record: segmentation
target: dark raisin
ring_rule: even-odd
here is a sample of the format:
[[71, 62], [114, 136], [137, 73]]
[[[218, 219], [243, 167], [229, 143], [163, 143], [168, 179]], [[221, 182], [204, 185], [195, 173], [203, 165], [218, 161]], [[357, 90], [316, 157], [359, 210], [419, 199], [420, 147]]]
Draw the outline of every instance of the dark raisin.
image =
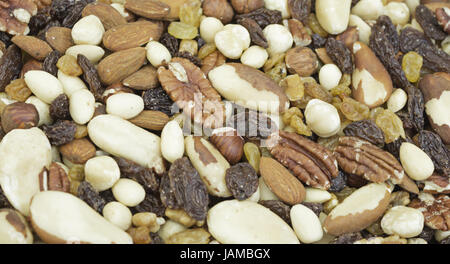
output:
[[116, 157], [115, 159], [119, 167], [121, 173], [121, 177], [129, 178], [136, 181], [143, 186], [146, 191], [150, 191], [157, 192], [159, 189], [159, 179], [156, 177], [156, 173], [150, 168], [144, 167], [130, 160], [124, 158]]
[[346, 233], [339, 236], [334, 239], [329, 243], [331, 244], [352, 244], [357, 241], [363, 239], [363, 237], [360, 232], [355, 232], [353, 233]]
[[340, 41], [337, 40], [331, 37], [329, 37], [326, 42], [325, 46], [327, 53], [329, 56], [336, 64], [343, 73], [350, 74], [353, 72], [352, 54], [351, 53], [349, 49], [345, 46], [344, 42]]
[[8, 199], [4, 193], [0, 185], [0, 208], [13, 208], [13, 207], [10, 203]]
[[304, 23], [308, 23], [307, 22], [308, 17], [311, 12], [312, 2], [311, 0], [289, 0], [288, 3], [292, 18], [296, 19]]
[[63, 27], [65, 27], [72, 28], [75, 24], [81, 17], [81, 13], [84, 8], [88, 3], [89, 2], [81, 0], [79, 1], [78, 1], [71, 7], [69, 12], [64, 18], [61, 22]]
[[155, 213], [158, 217], [163, 217], [165, 212], [165, 207], [162, 203], [160, 199], [158, 194], [150, 192], [147, 192], [145, 197], [143, 201], [135, 207], [132, 208], [132, 211], [137, 212], [150, 212]]
[[375, 24], [372, 28], [378, 32], [383, 32], [386, 36], [388, 40], [388, 41], [392, 46], [395, 55], [398, 53], [400, 49], [399, 45], [400, 45], [399, 35], [395, 25], [393, 24], [391, 19], [390, 17], [385, 15], [382, 15], [377, 18], [377, 20]]
[[312, 42], [311, 42], [310, 46], [312, 49], [316, 49], [324, 47], [327, 40], [327, 39], [315, 33], [311, 35]]
[[353, 174], [347, 174], [346, 180], [346, 184], [350, 187], [355, 188], [359, 188], [367, 184], [368, 182], [367, 180], [360, 176]]
[[172, 107], [174, 106], [174, 102], [173, 102], [165, 91], [160, 87], [156, 88], [155, 88], [144, 91], [142, 95], [144, 102], [144, 106], [146, 110], [151, 110], [160, 111], [170, 116], [174, 114], [176, 112], [172, 112]]
[[70, 10], [71, 7], [75, 4], [76, 0], [53, 0], [51, 5], [50, 8], [50, 15], [54, 18], [61, 21], [69, 14]]
[[431, 243], [432, 242], [434, 238], [435, 230], [430, 228], [431, 227], [425, 226], [424, 227], [422, 231], [418, 236], [418, 238], [422, 238], [423, 239], [429, 243]]
[[177, 39], [168, 33], [166, 31], [160, 38], [159, 42], [165, 46], [169, 51], [171, 53], [172, 57], [175, 57], [179, 49], [179, 43]]
[[301, 202], [301, 204], [310, 209], [318, 216], [320, 215], [320, 214], [323, 210], [323, 205], [320, 203], [303, 202], [302, 204]]
[[102, 85], [97, 70], [94, 66], [89, 60], [88, 58], [81, 54], [78, 54], [77, 58], [77, 62], [80, 67], [82, 68], [83, 72], [83, 78], [88, 84], [90, 90], [93, 94], [95, 98], [98, 102], [102, 100], [102, 96], [105, 89]]
[[427, 37], [437, 40], [442, 40], [446, 38], [448, 34], [444, 32], [438, 22], [438, 21], [431, 10], [424, 5], [422, 4], [418, 6], [417, 6], [415, 10], [415, 18], [420, 25], [424, 32]]
[[278, 128], [275, 122], [271, 120], [271, 118], [262, 113], [252, 110], [248, 109], [240, 110], [240, 108], [237, 108], [237, 114], [233, 115], [227, 123], [227, 126], [235, 128], [237, 131], [238, 135], [249, 138], [255, 138], [253, 137], [263, 138], [267, 138], [271, 134], [278, 129]]
[[37, 37], [40, 39], [45, 40], [45, 35], [49, 28], [54, 27], [60, 27], [61, 25], [61, 23], [57, 20], [52, 20], [37, 34], [36, 38]]
[[174, 194], [177, 200], [177, 203], [182, 206], [185, 211], [193, 218], [200, 221], [204, 220], [206, 216], [208, 208], [209, 198], [207, 189], [200, 176], [187, 157], [183, 157], [174, 161], [171, 166], [168, 173], [170, 182], [170, 187], [174, 190]]
[[351, 7], [355, 6], [360, 0], [352, 0]]
[[410, 85], [406, 88], [407, 96], [408, 94], [407, 109], [408, 115], [416, 132], [419, 132], [423, 130], [425, 121], [424, 114], [424, 107], [425, 107], [423, 94], [422, 93], [419, 89], [411, 85]]
[[432, 160], [434, 164], [436, 172], [440, 173], [446, 176], [450, 176], [450, 150], [445, 146], [440, 137], [436, 134], [430, 131], [422, 130], [417, 137], [417, 144]]
[[343, 171], [339, 171], [338, 176], [331, 179], [331, 186], [328, 190], [328, 191], [333, 192], [339, 192], [346, 187], [347, 176], [346, 175]]
[[384, 146], [384, 135], [382, 130], [376, 125], [374, 121], [370, 120], [363, 120], [354, 122], [353, 122], [346, 126], [343, 131], [346, 136], [351, 136], [358, 137], [367, 141], [381, 148]]
[[110, 202], [116, 201], [116, 200], [112, 192], [112, 191], [111, 187], [110, 189], [103, 191], [99, 192], [99, 195], [105, 200], [105, 204], [109, 203]]
[[59, 51], [55, 50], [54, 50], [48, 55], [47, 55], [43, 62], [42, 67], [43, 70], [57, 77], [58, 69], [56, 65], [58, 61], [61, 56], [61, 54]]
[[69, 110], [69, 99], [66, 94], [61, 94], [51, 102], [49, 109], [50, 115], [51, 116], [53, 120], [66, 120], [71, 118]]
[[264, 8], [260, 8], [258, 9], [246, 14], [236, 15], [236, 19], [246, 18], [250, 18], [254, 20], [263, 30], [267, 25], [274, 24], [279, 24], [282, 20], [282, 15], [280, 11], [276, 10], [271, 10]]
[[198, 49], [199, 49], [206, 44], [206, 42], [203, 38], [199, 37], [197, 37], [196, 41], [197, 39]]
[[260, 46], [264, 48], [268, 48], [268, 44], [266, 39], [261, 28], [256, 21], [250, 18], [242, 18], [237, 21], [238, 23], [246, 28], [250, 34], [251, 41], [256, 45]]
[[15, 45], [10, 45], [7, 49], [3, 55], [0, 60], [0, 91], [4, 91], [5, 87], [20, 74], [21, 69], [23, 64], [22, 61], [22, 53], [20, 49]]
[[30, 20], [28, 24], [28, 26], [30, 30], [29, 35], [37, 35], [41, 30], [45, 28], [47, 24], [51, 21], [52, 17], [49, 13], [49, 8], [45, 8], [43, 9], [38, 11], [38, 13], [30, 18]]
[[169, 208], [174, 209], [179, 209], [180, 207], [175, 196], [174, 191], [170, 186], [170, 181], [169, 177], [167, 173], [164, 173], [162, 177], [161, 177], [159, 193], [160, 193], [161, 203], [162, 201], [163, 205]]
[[4, 43], [7, 49], [12, 43], [11, 40], [11, 36], [5, 32], [1, 31], [0, 32], [0, 41]]
[[413, 143], [411, 139], [408, 136], [405, 140], [403, 137], [399, 137], [399, 138], [392, 142], [385, 145], [385, 149], [390, 153], [396, 157], [398, 161], [400, 159], [399, 156], [400, 147], [402, 143], [406, 142]]
[[198, 57], [194, 56], [189, 52], [185, 51], [181, 51], [176, 53], [175, 57], [179, 57], [187, 59], [194, 64], [199, 67], [201, 67], [201, 61]]
[[290, 211], [291, 207], [281, 201], [277, 200], [262, 200], [258, 203], [269, 209], [280, 217], [287, 223], [290, 225], [291, 223], [290, 215]]
[[82, 181], [84, 182], [81, 182], [77, 190], [77, 196], [95, 210], [99, 213], [101, 214], [104, 206], [105, 206], [105, 202], [104, 200], [90, 183], [86, 181]]
[[231, 192], [234, 198], [240, 200], [244, 200], [248, 198], [256, 192], [258, 187], [258, 177], [256, 172], [252, 166], [249, 163], [243, 162], [234, 165], [226, 170], [225, 179], [226, 184], [228, 188]]
[[76, 129], [76, 125], [73, 121], [63, 120], [59, 120], [54, 123], [55, 124], [49, 125], [43, 125], [42, 128], [43, 132], [45, 133], [51, 144], [51, 145], [55, 146], [59, 146], [70, 142], [74, 140]]

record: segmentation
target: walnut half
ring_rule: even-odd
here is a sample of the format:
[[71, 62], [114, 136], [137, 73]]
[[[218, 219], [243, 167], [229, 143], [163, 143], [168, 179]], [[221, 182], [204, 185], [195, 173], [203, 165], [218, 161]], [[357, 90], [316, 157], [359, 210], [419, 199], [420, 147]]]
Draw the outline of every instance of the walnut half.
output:
[[0, 30], [8, 33], [12, 35], [27, 35], [30, 30], [28, 26], [28, 23], [31, 17], [37, 14], [38, 7], [33, 0], [0, 0]]

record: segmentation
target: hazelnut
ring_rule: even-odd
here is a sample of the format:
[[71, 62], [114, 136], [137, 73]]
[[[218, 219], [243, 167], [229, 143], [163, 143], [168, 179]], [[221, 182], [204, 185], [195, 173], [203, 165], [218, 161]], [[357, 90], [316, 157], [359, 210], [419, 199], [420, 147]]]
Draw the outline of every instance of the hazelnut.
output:
[[236, 12], [241, 14], [244, 13], [248, 13], [260, 8], [264, 7], [264, 0], [231, 0], [231, 4]]
[[1, 122], [4, 132], [7, 133], [12, 130], [17, 128], [21, 129], [25, 129], [37, 126], [39, 120], [39, 116], [38, 112], [36, 108], [33, 104], [29, 104], [21, 102], [16, 102], [6, 106], [3, 111], [1, 117]]
[[294, 74], [296, 73], [303, 77], [308, 77], [315, 73], [319, 65], [317, 56], [310, 48], [304, 47], [296, 47], [287, 51], [285, 59], [286, 65], [290, 73]]
[[234, 14], [234, 12], [232, 7], [228, 1], [226, 0], [207, 0], [203, 1], [203, 7], [202, 5], [204, 15], [210, 17], [214, 17], [220, 20], [224, 24], [230, 23], [233, 18]]
[[230, 127], [227, 127], [214, 130], [210, 138], [211, 142], [227, 160], [231, 164], [235, 164], [241, 160], [243, 153], [243, 149], [244, 141], [242, 137], [238, 135], [236, 130]]

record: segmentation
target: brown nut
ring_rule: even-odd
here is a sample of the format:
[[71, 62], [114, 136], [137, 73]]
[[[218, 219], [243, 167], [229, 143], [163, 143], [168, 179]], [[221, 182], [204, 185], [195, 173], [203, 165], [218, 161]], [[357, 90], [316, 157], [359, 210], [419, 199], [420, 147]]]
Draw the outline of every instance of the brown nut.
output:
[[236, 130], [232, 128], [227, 127], [223, 128], [217, 129], [212, 132], [210, 139], [211, 142], [227, 160], [231, 165], [235, 164], [240, 161], [243, 155], [244, 151], [243, 152], [244, 139], [238, 135]]
[[90, 15], [94, 15], [98, 17], [101, 21], [106, 31], [115, 26], [122, 25], [127, 23], [126, 19], [114, 8], [111, 5], [99, 2], [95, 2], [89, 4], [83, 9], [82, 14], [83, 17]]
[[305, 26], [304, 26], [302, 22], [296, 19], [289, 19], [288, 22], [289, 31], [291, 32], [295, 45], [295, 46], [299, 46], [304, 47], [309, 45], [312, 41], [311, 37], [308, 33]]
[[209, 17], [214, 17], [220, 20], [224, 24], [230, 23], [233, 18], [234, 14], [234, 12], [232, 7], [228, 1], [226, 0], [206, 0], [204, 1], [203, 2], [203, 7], [202, 5], [204, 15], [208, 16]]
[[317, 69], [319, 64], [318, 59], [316, 55], [310, 48], [304, 47], [296, 47], [287, 51], [285, 59], [286, 65], [290, 73], [294, 74], [296, 73], [302, 77], [306, 77], [310, 76], [315, 73]]
[[165, 124], [169, 121], [169, 117], [164, 113], [159, 111], [147, 110], [143, 110], [140, 114], [133, 118], [128, 120], [129, 121], [134, 124], [140, 127], [151, 130], [160, 131], [164, 128]]
[[59, 149], [61, 154], [68, 160], [73, 163], [80, 164], [84, 164], [86, 161], [95, 156], [96, 150], [95, 146], [88, 140], [84, 138], [80, 139], [76, 139], [66, 144], [62, 145]]
[[12, 35], [24, 35], [29, 34], [30, 30], [28, 26], [28, 22], [26, 18], [36, 15], [38, 9], [34, 0], [4, 0], [0, 2], [0, 28], [4, 31]]
[[24, 64], [20, 72], [20, 78], [23, 79], [26, 72], [33, 70], [42, 70], [43, 67], [42, 62], [40, 62], [34, 59], [30, 59]]
[[442, 26], [444, 31], [448, 34], [450, 34], [450, 9], [443, 7], [445, 8], [440, 8], [436, 9], [436, 17], [438, 21], [438, 23]]
[[135, 14], [146, 18], [153, 19], [162, 19], [168, 16], [170, 12], [170, 6], [160, 1], [154, 0], [126, 0], [124, 7]]
[[19, 35], [12, 38], [11, 41], [19, 47], [24, 51], [37, 60], [42, 61], [44, 60], [47, 55], [53, 51], [53, 50], [48, 43], [36, 37], [30, 36], [25, 36]]
[[21, 129], [25, 129], [37, 126], [39, 119], [39, 114], [36, 108], [33, 104], [29, 104], [21, 102], [16, 102], [6, 106], [3, 111], [1, 117], [1, 122], [4, 132], [7, 133], [12, 130], [17, 128]]
[[66, 50], [70, 47], [74, 45], [73, 38], [72, 40], [71, 30], [70, 28], [60, 27], [50, 27], [45, 34], [45, 39], [50, 45], [53, 49], [57, 50], [61, 53], [64, 54]]
[[359, 40], [359, 36], [357, 27], [355, 26], [350, 26], [352, 27], [348, 27], [347, 30], [342, 33], [336, 37], [336, 40], [342, 41], [349, 50], [352, 51], [354, 43]]
[[236, 12], [240, 14], [250, 13], [251, 12], [257, 9], [264, 7], [264, 0], [231, 0], [231, 4]]
[[49, 171], [45, 167], [39, 175], [39, 179], [40, 189], [42, 191], [52, 190], [56, 191], [69, 192], [70, 190], [70, 182], [67, 174], [65, 170], [57, 163], [54, 162], [50, 164]]

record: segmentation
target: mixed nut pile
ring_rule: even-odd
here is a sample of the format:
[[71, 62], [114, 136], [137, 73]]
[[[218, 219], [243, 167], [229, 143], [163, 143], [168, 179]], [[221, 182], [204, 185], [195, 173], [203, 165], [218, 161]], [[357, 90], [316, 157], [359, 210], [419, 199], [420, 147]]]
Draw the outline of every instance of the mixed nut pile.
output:
[[239, 243], [406, 244], [450, 244], [450, 2], [445, 0], [73, 0], [0, 0], [0, 188], [0, 243], [177, 243]]

